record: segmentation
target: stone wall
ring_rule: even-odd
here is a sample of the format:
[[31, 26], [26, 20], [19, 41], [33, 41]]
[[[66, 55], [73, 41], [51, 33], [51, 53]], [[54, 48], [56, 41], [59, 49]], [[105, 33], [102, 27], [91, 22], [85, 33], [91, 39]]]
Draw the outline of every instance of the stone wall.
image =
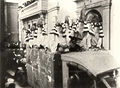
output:
[[62, 67], [60, 54], [54, 54], [48, 51], [46, 51], [43, 49], [38, 49], [34, 47], [35, 48], [27, 48], [27, 66], [26, 64], [28, 79], [28, 83], [34, 88], [61, 88], [62, 86]]

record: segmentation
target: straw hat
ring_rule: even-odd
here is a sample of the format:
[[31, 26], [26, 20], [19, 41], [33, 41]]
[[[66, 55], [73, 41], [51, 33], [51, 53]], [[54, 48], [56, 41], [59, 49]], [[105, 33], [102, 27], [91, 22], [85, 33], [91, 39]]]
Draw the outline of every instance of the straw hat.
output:
[[50, 33], [50, 34], [54, 34], [59, 36], [59, 33], [56, 29], [52, 29]]

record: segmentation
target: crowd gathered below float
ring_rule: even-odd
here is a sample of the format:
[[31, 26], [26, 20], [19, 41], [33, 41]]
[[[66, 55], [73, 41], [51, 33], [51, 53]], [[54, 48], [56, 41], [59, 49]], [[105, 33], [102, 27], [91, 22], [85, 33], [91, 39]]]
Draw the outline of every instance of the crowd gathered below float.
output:
[[104, 36], [102, 22], [96, 22], [86, 21], [82, 21], [78, 19], [73, 22], [69, 22], [69, 20], [65, 20], [63, 23], [59, 22], [56, 22], [54, 27], [48, 34], [48, 32], [45, 27], [46, 25], [39, 21], [38, 20], [37, 24], [33, 24], [31, 28], [30, 25], [27, 30], [26, 28], [26, 35], [25, 39], [27, 46], [28, 44], [31, 48], [35, 46], [41, 49], [47, 49], [51, 51], [51, 52], [55, 52], [58, 51], [62, 53], [68, 52], [79, 51], [95, 50], [99, 50], [104, 49], [103, 44], [103, 38]]

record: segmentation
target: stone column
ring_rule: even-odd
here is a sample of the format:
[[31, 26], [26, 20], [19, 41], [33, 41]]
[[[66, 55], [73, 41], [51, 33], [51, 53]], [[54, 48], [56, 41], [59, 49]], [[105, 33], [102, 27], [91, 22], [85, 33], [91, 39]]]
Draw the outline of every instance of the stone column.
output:
[[103, 45], [105, 48], [105, 49], [109, 50], [110, 48], [110, 10], [109, 5], [105, 6], [103, 8], [103, 27], [104, 35], [105, 35], [103, 39]]

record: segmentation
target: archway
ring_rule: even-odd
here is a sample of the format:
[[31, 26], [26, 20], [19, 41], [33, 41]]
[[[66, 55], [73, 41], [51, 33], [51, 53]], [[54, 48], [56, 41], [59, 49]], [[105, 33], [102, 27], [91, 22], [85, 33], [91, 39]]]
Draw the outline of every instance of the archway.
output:
[[97, 10], [91, 9], [93, 10], [89, 10], [85, 15], [85, 21], [87, 22], [90, 35], [91, 36], [95, 38], [90, 38], [90, 41], [88, 41], [89, 43], [88, 48], [94, 48], [95, 49], [96, 48], [101, 49], [105, 48], [103, 46], [103, 39], [104, 35], [103, 30], [103, 25], [102, 20], [103, 20], [101, 15], [100, 12], [97, 11]]
[[96, 10], [93, 9], [93, 10], [88, 11], [85, 15], [85, 20], [91, 22], [98, 22], [96, 23], [101, 22], [102, 22], [102, 17], [100, 13]]

